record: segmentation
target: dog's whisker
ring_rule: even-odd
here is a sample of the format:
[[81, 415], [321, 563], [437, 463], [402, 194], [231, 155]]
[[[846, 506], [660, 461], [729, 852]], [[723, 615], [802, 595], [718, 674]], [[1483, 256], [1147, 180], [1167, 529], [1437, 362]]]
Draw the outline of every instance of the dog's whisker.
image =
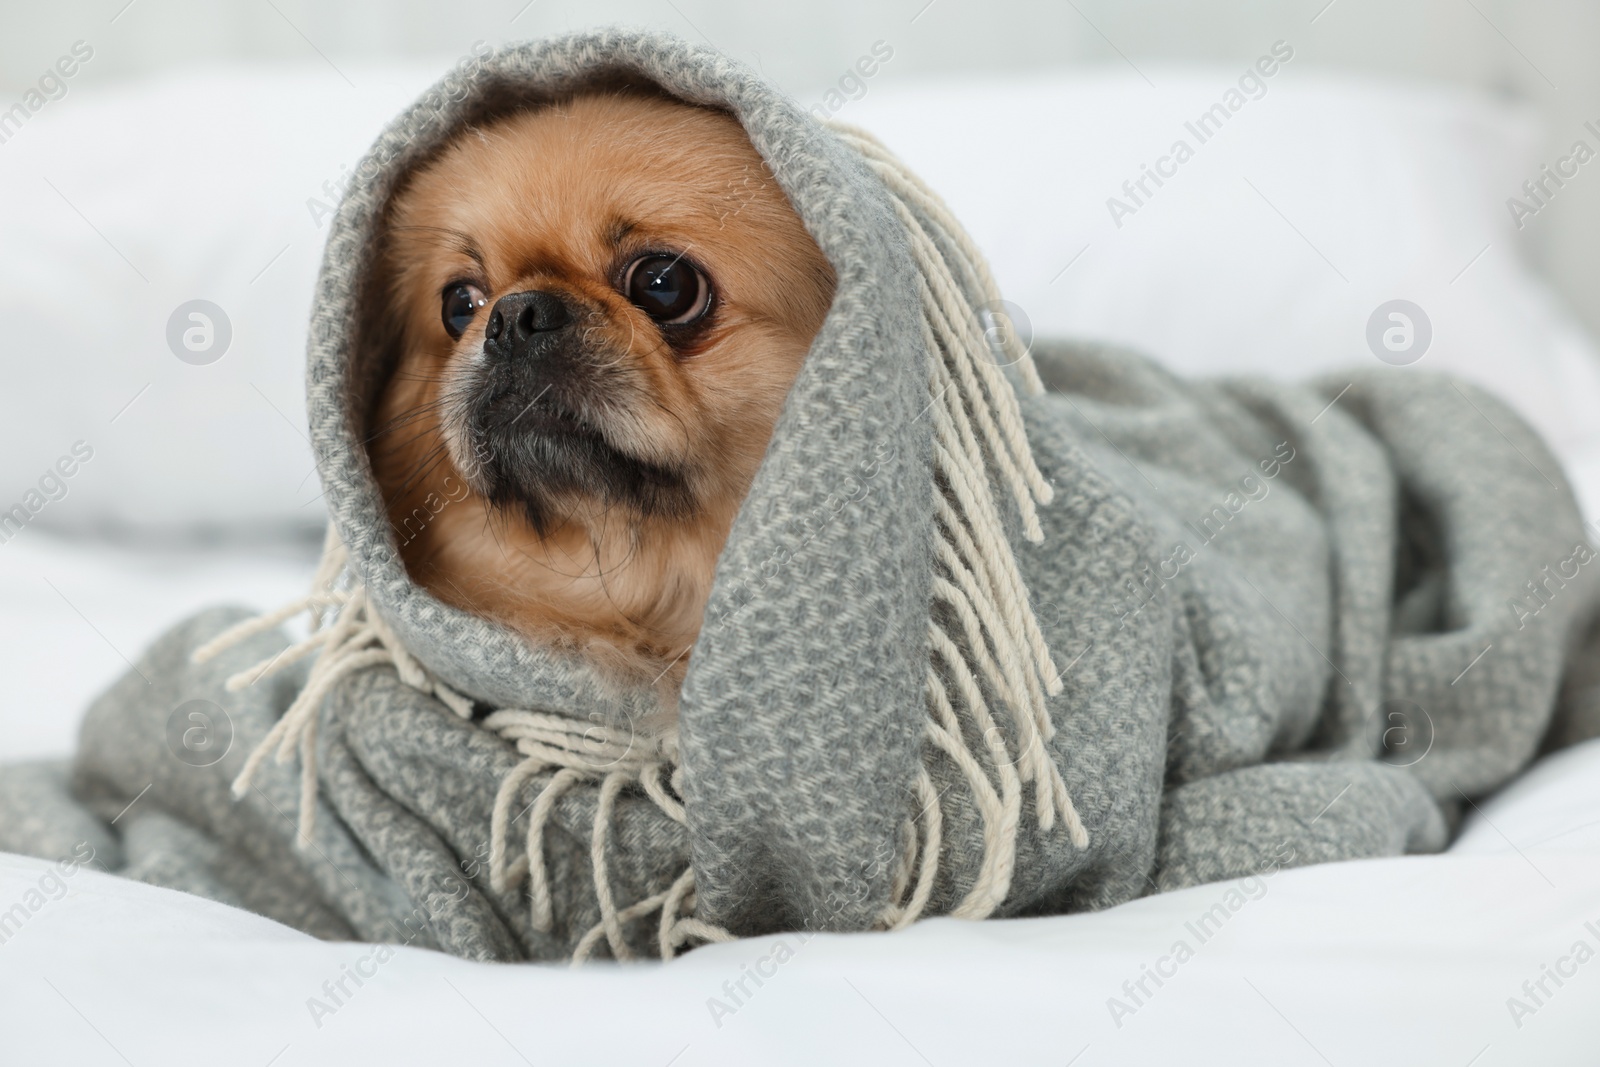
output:
[[437, 400], [411, 408], [385, 423], [377, 430], [362, 442], [369, 445], [379, 438], [430, 414], [436, 413], [442, 404], [442, 400]]
[[395, 495], [395, 499], [403, 499], [409, 494], [416, 484], [437, 468], [440, 462], [448, 460], [445, 446], [440, 444], [427, 452], [411, 476], [407, 478]]

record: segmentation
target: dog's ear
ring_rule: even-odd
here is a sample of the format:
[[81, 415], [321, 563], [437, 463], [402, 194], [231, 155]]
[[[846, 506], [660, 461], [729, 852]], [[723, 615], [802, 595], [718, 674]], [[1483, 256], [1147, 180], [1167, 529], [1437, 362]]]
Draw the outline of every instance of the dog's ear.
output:
[[358, 436], [372, 446], [373, 436], [383, 431], [375, 420], [391, 379], [401, 362], [407, 340], [406, 294], [402, 293], [391, 207], [381, 228], [377, 253], [368, 258], [368, 267], [357, 282], [359, 321], [351, 354], [351, 396], [346, 399]]

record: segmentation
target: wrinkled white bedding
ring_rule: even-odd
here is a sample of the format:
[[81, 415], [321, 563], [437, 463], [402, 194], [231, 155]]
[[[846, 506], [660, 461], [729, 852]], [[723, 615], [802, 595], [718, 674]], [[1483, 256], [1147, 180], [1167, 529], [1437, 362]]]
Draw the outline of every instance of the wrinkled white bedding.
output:
[[303, 594], [315, 565], [315, 545], [260, 544], [255, 546], [142, 548], [87, 539], [57, 539], [42, 530], [29, 529], [0, 547], [0, 661], [5, 665], [6, 685], [0, 688], [0, 762], [71, 753], [82, 712], [90, 700], [125, 671], [151, 641], [179, 619], [207, 605], [231, 602], [264, 609]]
[[[1285, 870], [1259, 882], [1198, 887], [1092, 915], [974, 924], [939, 919], [898, 935], [770, 940], [704, 948], [672, 966], [566, 970], [481, 966], [410, 948], [378, 964], [373, 946], [321, 943], [245, 912], [83, 869], [57, 883], [45, 862], [0, 854], [0, 1062], [199, 1064], [422, 1063], [481, 1056], [483, 1063], [894, 1064], [1063, 1063], [1085, 1047], [1077, 1066], [1152, 1062], [1304, 1064], [1592, 1064], [1600, 970], [1570, 960], [1579, 939], [1600, 952], [1600, 741], [1552, 755], [1470, 817], [1450, 854]], [[170, 620], [217, 599], [267, 605], [292, 597], [311, 573], [310, 553], [283, 548], [155, 550], [56, 540], [34, 530], [0, 548], [0, 627], [9, 679], [0, 696], [0, 760], [70, 752], [80, 707]], [[1538, 1005], [1521, 988], [1547, 965], [1577, 971]], [[322, 989], [350, 967], [374, 974], [332, 995]], [[1204, 943], [1186, 927], [1212, 910]], [[1171, 951], [1180, 938], [1195, 951], [1180, 966]], [[1173, 972], [1158, 988], [1145, 967]], [[1395, 903], [1431, 899], [1426, 911]], [[1534, 1010], [1512, 1014], [1509, 997]]]
[[[477, 1063], [780, 1064], [1323, 1064], [1593, 1064], [1596, 1006], [1600, 998], [1600, 962], [1575, 962], [1575, 944], [1600, 945], [1600, 746], [1592, 742], [1547, 761], [1472, 818], [1459, 846], [1449, 854], [1285, 870], [1257, 882], [1216, 884], [1137, 901], [1099, 914], [973, 924], [939, 918], [899, 934], [769, 939], [706, 947], [669, 966], [595, 966], [580, 970], [479, 965], [407, 947], [380, 961], [375, 946], [323, 943], [236, 909], [84, 870], [55, 885], [0, 947], [0, 1043], [8, 1063], [194, 1064]], [[0, 907], [22, 901], [49, 876], [44, 862], [0, 855]], [[1536, 1003], [1522, 988], [1543, 978], [1545, 965], [1571, 972]], [[1194, 950], [1180, 965], [1170, 953], [1180, 939]], [[1434, 900], [1429, 909], [1398, 908], [1394, 901]], [[1513, 996], [1532, 1011], [1510, 1011]]]

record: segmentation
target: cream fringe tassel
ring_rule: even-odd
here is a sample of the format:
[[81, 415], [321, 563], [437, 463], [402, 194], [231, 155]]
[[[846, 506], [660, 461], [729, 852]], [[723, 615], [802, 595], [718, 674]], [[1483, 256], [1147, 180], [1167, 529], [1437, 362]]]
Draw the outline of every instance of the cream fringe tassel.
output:
[[[1036, 506], [1050, 503], [1054, 492], [1038, 469], [1026, 439], [1018, 400], [997, 359], [1016, 368], [1025, 391], [1036, 396], [1044, 389], [1030, 355], [1012, 331], [1001, 332], [998, 352], [992, 351], [976, 306], [997, 308], [1001, 297], [985, 259], [939, 197], [869, 133], [842, 123], [828, 123], [888, 187], [918, 268], [923, 342], [933, 359], [930, 411], [934, 427], [936, 558], [944, 573], [934, 578], [933, 598], [947, 608], [955, 634], [931, 619], [929, 633], [932, 653], [945, 672], [929, 667], [927, 741], [955, 765], [967, 782], [983, 822], [983, 857], [976, 880], [951, 915], [977, 919], [991, 915], [1008, 893], [1014, 865], [1023, 785], [1033, 784], [1035, 820], [1047, 832], [1061, 819], [1074, 846], [1086, 849], [1089, 838], [1047, 744], [1056, 734], [1045, 699], [1064, 689], [1032, 608], [990, 487], [992, 469], [1019, 511], [1023, 534], [1033, 544], [1044, 540]], [[916, 920], [927, 903], [939, 852], [943, 818], [926, 770], [917, 784], [922, 799], [920, 852], [915, 834], [903, 865], [920, 869], [910, 900], [889, 910], [886, 925], [896, 929]], [[984, 687], [1009, 710], [1009, 731], [995, 722]], [[976, 753], [967, 744], [968, 734], [982, 740]]]
[[[680, 787], [675, 731], [655, 738], [614, 737], [603, 727], [587, 721], [541, 712], [505, 709], [490, 713], [483, 724], [513, 744], [525, 758], [502, 781], [491, 816], [490, 881], [496, 892], [511, 889], [530, 871], [531, 924], [546, 933], [554, 920], [542, 838], [560, 796], [580, 781], [601, 781], [592, 833], [591, 854], [601, 921], [583, 936], [573, 954], [574, 965], [585, 961], [603, 936], [616, 959], [632, 959], [621, 925], [660, 909], [658, 949], [665, 959], [689, 941], [732, 941], [728, 932], [693, 918], [693, 870], [687, 868], [667, 890], [618, 910], [604, 858], [617, 796], [626, 784], [636, 783], [674, 820], [685, 825], [683, 805], [663, 788], [662, 777], [670, 767], [672, 789]], [[248, 758], [232, 787], [235, 797], [246, 795], [262, 763], [271, 754], [281, 764], [298, 750], [301, 767], [301, 791], [298, 826], [299, 846], [308, 847], [312, 841], [318, 788], [316, 730], [322, 702], [338, 681], [357, 671], [382, 664], [393, 665], [403, 683], [435, 697], [463, 719], [473, 716], [473, 701], [450, 688], [414, 659], [367, 601], [363, 585], [341, 581], [349, 556], [330, 522], [323, 558], [308, 595], [266, 615], [242, 621], [193, 652], [191, 659], [200, 664], [248, 638], [270, 630], [302, 613], [310, 613], [311, 635], [270, 658], [232, 675], [225, 683], [228, 691], [239, 691], [313, 653], [318, 653], [303, 690]], [[531, 805], [526, 853], [508, 867], [505, 847], [512, 806], [529, 779], [550, 769], [557, 769]]]
[[[1015, 393], [991, 351], [972, 298], [995, 307], [1000, 296], [984, 259], [938, 197], [870, 135], [842, 124], [830, 124], [886, 184], [909, 237], [919, 274], [923, 341], [933, 359], [929, 408], [934, 426], [936, 558], [933, 599], [946, 606], [953, 631], [931, 619], [925, 735], [933, 753], [943, 753], [966, 781], [983, 824], [983, 858], [973, 884], [951, 915], [978, 920], [991, 915], [1007, 895], [1014, 867], [1024, 784], [1034, 786], [1034, 817], [1046, 832], [1062, 821], [1074, 846], [1086, 849], [1089, 839], [1047, 744], [1056, 733], [1045, 702], [1064, 688], [1035, 617], [991, 489], [991, 468], [1018, 508], [1024, 536], [1035, 544], [1044, 538], [1036, 510], [1054, 495], [1032, 458]], [[590, 855], [601, 920], [580, 939], [571, 961], [581, 964], [603, 940], [616, 960], [631, 959], [622, 926], [659, 910], [656, 948], [665, 959], [690, 942], [731, 941], [729, 932], [694, 918], [694, 873], [689, 867], [665, 890], [619, 909], [604, 860], [616, 801], [625, 786], [636, 785], [670, 818], [685, 826], [676, 730], [651, 738], [616, 738], [594, 723], [545, 712], [507, 709], [492, 712], [482, 724], [514, 744], [524, 758], [502, 781], [491, 816], [489, 878], [494, 891], [506, 892], [528, 876], [531, 925], [544, 933], [554, 927], [543, 835], [561, 796], [579, 784], [599, 782]], [[298, 752], [301, 768], [300, 843], [310, 845], [317, 798], [316, 731], [322, 701], [342, 678], [370, 666], [392, 665], [404, 683], [437, 698], [460, 718], [471, 718], [474, 702], [437, 679], [406, 650], [347, 573], [348, 553], [330, 524], [321, 564], [306, 597], [229, 629], [193, 653], [197, 664], [306, 612], [311, 636], [228, 678], [228, 691], [237, 691], [315, 653], [305, 688], [247, 760], [232, 789], [242, 797], [269, 754], [282, 764]], [[879, 928], [903, 929], [921, 916], [932, 897], [944, 824], [939, 795], [925, 766], [916, 779], [919, 813], [904, 826], [905, 847]], [[524, 852], [508, 863], [506, 844], [515, 801], [531, 778], [555, 770], [530, 807]], [[1009, 332], [1000, 349], [1030, 394], [1044, 389], [1029, 355]], [[985, 687], [1009, 712], [1005, 727], [995, 721]]]

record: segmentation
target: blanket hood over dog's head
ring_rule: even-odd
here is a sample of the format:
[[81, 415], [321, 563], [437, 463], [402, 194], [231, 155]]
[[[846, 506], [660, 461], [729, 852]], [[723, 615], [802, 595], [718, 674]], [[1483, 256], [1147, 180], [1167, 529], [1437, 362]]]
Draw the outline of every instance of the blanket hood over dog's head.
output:
[[[312, 436], [334, 523], [373, 602], [421, 661], [462, 690], [496, 706], [521, 707], [548, 698], [549, 659], [510, 631], [440, 603], [406, 577], [363, 446], [373, 431], [371, 408], [397, 354], [380, 349], [386, 334], [373, 319], [387, 309], [377, 266], [387, 208], [404, 179], [465, 128], [517, 109], [539, 107], [588, 89], [660, 89], [687, 102], [727, 110], [739, 120], [839, 276], [835, 306], [794, 389], [789, 413], [775, 433], [768, 473], [759, 480], [733, 544], [792, 506], [797, 492], [824, 501], [858, 481], [862, 462], [882, 450], [888, 458], [887, 478], [929, 483], [926, 422], [907, 433], [927, 401], [927, 372], [914, 311], [915, 275], [906, 239], [888, 195], [860, 155], [748, 70], [715, 52], [660, 35], [602, 33], [520, 45], [469, 57], [388, 127], [359, 166], [330, 233], [312, 321], [308, 376]], [[893, 556], [926, 557], [916, 537], [866, 533], [859, 558], [893, 565]], [[863, 516], [845, 526], [903, 530], [910, 513]], [[744, 563], [729, 557], [719, 586], [732, 577], [759, 580], [761, 558]], [[836, 447], [802, 455], [799, 438], [834, 441]], [[895, 638], [893, 617], [873, 629]], [[711, 611], [727, 607], [725, 588]]]
[[[406, 176], [467, 126], [598, 88], [643, 88], [730, 113], [738, 120], [838, 276], [835, 301], [794, 385], [758, 476], [729, 537], [682, 691], [679, 735], [689, 797], [711, 801], [718, 829], [700, 838], [695, 865], [716, 864], [720, 836], [762, 836], [778, 868], [816, 862], [805, 825], [773, 814], [825, 805], [831, 831], [895, 858], [908, 848], [905, 801], [917, 796], [930, 680], [929, 623], [936, 578], [935, 466], [947, 482], [945, 510], [969, 515], [973, 535], [1008, 558], [1018, 512], [1008, 502], [1003, 519], [990, 498], [990, 465], [1005, 464], [1026, 526], [1037, 528], [1033, 505], [1051, 493], [1032, 465], [1009, 386], [985, 343], [978, 309], [994, 290], [986, 268], [944, 210], [872, 140], [825, 127], [744, 67], [709, 49], [657, 34], [603, 32], [507, 47], [465, 60], [383, 133], [359, 167], [330, 233], [311, 326], [308, 383], [311, 430], [335, 531], [375, 613], [430, 676], [484, 705], [565, 713], [625, 730], [657, 706], [648, 691], [619, 693], [581, 662], [532, 647], [511, 631], [440, 602], [408, 578], [365, 452], [374, 399], [394, 359], [372, 317], [386, 306], [375, 270], [387, 207]], [[1008, 588], [975, 592], [994, 646], [1017, 660], [1047, 659], [1013, 565]], [[879, 861], [872, 886], [845, 925], [866, 925], [885, 904], [894, 863]], [[983, 668], [971, 651], [938, 669], [934, 681], [953, 692]], [[1008, 680], [1038, 696], [1055, 680], [1040, 668], [1007, 663]], [[859, 861], [841, 854], [815, 891], [860, 883]], [[942, 446], [939, 465], [933, 443], [937, 425], [959, 433]], [[1025, 355], [1016, 352], [1023, 380], [1037, 384]]]

